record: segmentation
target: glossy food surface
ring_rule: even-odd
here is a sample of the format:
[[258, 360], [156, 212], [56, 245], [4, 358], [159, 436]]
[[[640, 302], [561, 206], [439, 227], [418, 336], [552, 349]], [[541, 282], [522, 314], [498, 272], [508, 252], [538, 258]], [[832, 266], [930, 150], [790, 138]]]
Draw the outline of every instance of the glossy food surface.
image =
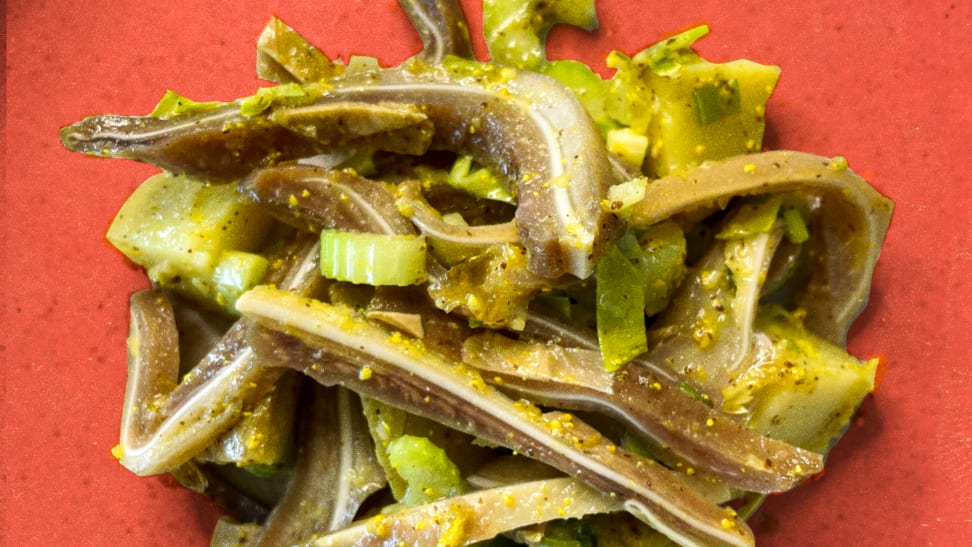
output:
[[[275, 14], [332, 56], [373, 55], [392, 65], [416, 53], [422, 45], [396, 0], [348, 1], [134, 2], [8, 1], [5, 12], [4, 166], [0, 198], [0, 543], [12, 545], [206, 545], [218, 514], [209, 502], [161, 477], [138, 478], [113, 460], [124, 388], [128, 295], [148, 282], [103, 240], [107, 226], [128, 194], [157, 169], [132, 162], [93, 159], [65, 151], [56, 139], [59, 127], [97, 113], [146, 114], [169, 87], [196, 100], [228, 100], [249, 94], [260, 83], [254, 76], [256, 38], [266, 21]], [[771, 498], [752, 522], [759, 545], [837, 545], [853, 539], [863, 544], [952, 545], [972, 536], [972, 355], [969, 342], [972, 253], [972, 185], [967, 164], [972, 133], [971, 6], [955, 1], [863, 3], [785, 1], [749, 3], [599, 0], [600, 31], [554, 28], [549, 39], [552, 58], [577, 58], [605, 71], [603, 59], [613, 48], [632, 53], [664, 37], [703, 22], [713, 31], [695, 46], [702, 55], [717, 62], [745, 58], [782, 67], [782, 76], [767, 109], [766, 146], [848, 157], [851, 167], [897, 204], [874, 280], [870, 305], [851, 330], [850, 351], [863, 358], [882, 353], [887, 365], [878, 391], [863, 404], [859, 418], [829, 458], [824, 477], [791, 493]], [[484, 57], [478, 2], [465, 2], [477, 54]]]

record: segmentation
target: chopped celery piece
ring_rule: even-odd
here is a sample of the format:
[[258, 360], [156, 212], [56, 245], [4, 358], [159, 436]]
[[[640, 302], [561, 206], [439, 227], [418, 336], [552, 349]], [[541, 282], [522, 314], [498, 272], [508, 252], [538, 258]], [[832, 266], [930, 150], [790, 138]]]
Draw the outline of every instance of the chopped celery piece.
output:
[[188, 114], [210, 110], [222, 104], [218, 102], [197, 102], [187, 98], [171, 90], [167, 90], [149, 116], [157, 118], [166, 119], [183, 114]]
[[557, 60], [549, 62], [540, 69], [541, 72], [561, 82], [572, 90], [603, 132], [609, 129], [612, 124], [606, 115], [605, 108], [605, 102], [607, 94], [607, 83], [587, 65], [579, 61], [571, 60]]
[[[605, 369], [611, 371], [616, 370], [635, 357], [647, 350], [647, 339], [644, 317], [644, 291], [643, 276], [636, 265], [628, 258], [622, 250], [626, 238], [634, 238], [629, 234], [612, 247], [596, 266], [597, 285], [596, 293], [596, 308], [598, 339]], [[638, 242], [633, 242], [635, 248]]]
[[391, 443], [402, 436], [416, 436], [428, 439], [432, 445], [445, 451], [447, 457], [459, 467], [460, 474], [467, 474], [472, 472], [494, 456], [493, 452], [488, 448], [474, 444], [472, 436], [468, 436], [432, 420], [420, 417], [377, 400], [362, 396], [363, 411], [375, 446], [375, 454], [379, 463], [384, 470], [393, 496], [398, 501], [404, 497], [408, 487], [408, 481], [401, 476], [393, 466], [389, 452]]
[[640, 172], [649, 144], [649, 139], [646, 135], [640, 134], [628, 128], [607, 130], [606, 141], [608, 151], [614, 154], [626, 164], [638, 172]]
[[611, 186], [608, 190], [608, 197], [602, 204], [602, 208], [616, 214], [622, 218], [625, 218], [625, 213], [632, 206], [643, 200], [646, 194], [648, 181], [645, 177], [637, 177], [628, 181]]
[[141, 184], [124, 204], [107, 232], [107, 239], [130, 259], [145, 268], [153, 282], [176, 290], [187, 296], [217, 305], [233, 314], [236, 297], [259, 282], [267, 268], [267, 260], [251, 252], [260, 248], [273, 220], [264, 210], [242, 198], [232, 185], [208, 185], [195, 179], [160, 173]]
[[501, 201], [506, 203], [515, 204], [515, 199], [508, 189], [505, 182], [499, 177], [488, 169], [484, 167], [475, 166], [473, 158], [467, 155], [462, 155], [456, 159], [446, 179], [448, 184], [453, 187], [466, 192], [475, 197]]
[[358, 284], [404, 286], [420, 283], [427, 278], [426, 263], [427, 246], [424, 236], [375, 234], [332, 230], [322, 230], [320, 236], [320, 269], [324, 277]]
[[377, 58], [371, 56], [353, 55], [348, 61], [346, 73], [350, 74], [368, 72], [380, 69], [380, 65]]
[[797, 244], [805, 242], [809, 239], [809, 232], [805, 220], [799, 210], [792, 208], [786, 208], [782, 216], [784, 224], [785, 234], [788, 240]]
[[261, 78], [282, 83], [292, 82], [305, 83], [316, 82], [343, 73], [344, 67], [334, 64], [317, 48], [311, 44], [300, 34], [274, 16], [267, 24], [257, 41], [257, 75]]
[[764, 434], [819, 453], [825, 453], [847, 428], [863, 398], [873, 389], [877, 360], [859, 361], [845, 351], [808, 331], [799, 320], [799, 315], [775, 306], [766, 306], [759, 311], [755, 326], [771, 345], [770, 358], [761, 360], [744, 372], [724, 389], [724, 410], [745, 416], [749, 426]]
[[659, 313], [667, 307], [687, 270], [685, 264], [687, 245], [682, 229], [674, 222], [667, 221], [649, 227], [640, 234], [639, 241], [642, 251], [637, 261], [644, 275], [644, 299], [645, 313], [650, 316]]
[[407, 487], [401, 502], [407, 505], [417, 505], [465, 493], [466, 485], [457, 467], [449, 458], [445, 451], [427, 438], [409, 435], [403, 435], [389, 442], [388, 455], [390, 464], [407, 483]]
[[248, 117], [256, 116], [270, 108], [274, 103], [289, 100], [299, 100], [308, 96], [307, 92], [301, 85], [294, 83], [290, 83], [269, 87], [259, 88], [255, 94], [242, 100], [240, 104], [240, 112], [243, 116]]
[[552, 26], [558, 23], [564, 23], [590, 30], [597, 28], [597, 17], [593, 0], [528, 0], [521, 2], [511, 2], [504, 0], [483, 0], [483, 26], [486, 43], [493, 63], [520, 69], [535, 69], [543, 65], [546, 60], [544, 44], [547, 33]]
[[697, 56], [689, 49], [696, 41], [709, 33], [709, 26], [701, 25], [687, 30], [648, 47], [634, 56], [634, 62], [640, 65], [650, 67], [653, 72], [660, 75], [669, 75], [677, 71], [683, 64], [696, 61]]
[[765, 200], [753, 201], [736, 208], [733, 215], [716, 235], [717, 239], [733, 239], [749, 237], [757, 234], [769, 232], [777, 220], [782, 201], [779, 197], [773, 197]]
[[643, 68], [637, 66], [631, 58], [618, 51], [612, 51], [606, 59], [606, 63], [609, 68], [615, 69], [615, 74], [606, 84], [608, 91], [604, 106], [606, 114], [619, 123], [630, 128], [638, 134], [647, 135], [648, 128], [652, 115], [652, 93], [648, 85], [647, 79], [642, 77]]
[[[648, 172], [661, 176], [680, 171], [705, 161], [759, 151], [762, 145], [765, 105], [776, 84], [780, 68], [758, 64], [747, 59], [717, 64], [699, 58], [694, 62], [685, 63], [667, 77], [651, 72], [648, 76], [655, 100], [654, 111], [648, 130], [652, 143], [646, 167]], [[695, 101], [686, 101], [684, 97], [694, 97]]]
[[261, 281], [269, 266], [269, 261], [261, 255], [247, 252], [227, 250], [223, 252], [213, 272], [213, 290], [217, 303], [223, 306], [229, 305], [237, 299], [241, 294]]

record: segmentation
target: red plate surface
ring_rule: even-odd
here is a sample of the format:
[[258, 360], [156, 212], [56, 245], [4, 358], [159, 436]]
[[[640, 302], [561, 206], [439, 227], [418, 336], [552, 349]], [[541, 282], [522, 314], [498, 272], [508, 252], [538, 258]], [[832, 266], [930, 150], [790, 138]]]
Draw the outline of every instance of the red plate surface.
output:
[[[148, 283], [103, 241], [104, 229], [128, 193], [155, 169], [127, 161], [93, 159], [64, 151], [56, 137], [61, 126], [95, 113], [147, 114], [167, 87], [200, 101], [249, 95], [254, 87], [254, 43], [267, 18], [276, 14], [331, 55], [368, 54], [394, 64], [420, 49], [418, 40], [395, 1], [255, 0], [217, 2], [97, 0], [6, 1], [5, 169], [0, 202], [0, 317], [0, 545], [206, 545], [217, 514], [207, 501], [160, 478], [138, 478], [117, 464], [108, 451], [115, 444], [126, 371], [124, 345], [128, 294]], [[761, 545], [966, 545], [972, 536], [972, 365], [968, 332], [972, 326], [972, 205], [969, 169], [972, 138], [972, 4], [953, 0], [867, 2], [603, 0], [597, 4], [602, 28], [594, 34], [557, 28], [551, 37], [553, 57], [575, 56], [599, 68], [611, 48], [632, 52], [673, 32], [705, 21], [713, 31], [697, 45], [700, 53], [718, 62], [743, 57], [783, 67], [782, 79], [768, 109], [768, 146], [848, 157], [850, 165], [896, 202], [896, 210], [875, 277], [871, 305], [853, 328], [849, 348], [859, 356], [885, 355], [888, 369], [878, 392], [863, 405], [860, 417], [831, 456], [824, 477], [789, 494], [772, 497], [753, 523]], [[479, 34], [478, 2], [465, 2], [474, 36]]]

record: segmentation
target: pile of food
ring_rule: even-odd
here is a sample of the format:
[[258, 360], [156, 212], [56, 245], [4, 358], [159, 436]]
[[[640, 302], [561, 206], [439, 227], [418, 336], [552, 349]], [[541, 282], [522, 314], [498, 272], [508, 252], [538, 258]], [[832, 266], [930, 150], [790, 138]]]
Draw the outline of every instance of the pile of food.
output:
[[893, 205], [847, 167], [846, 160], [790, 151], [762, 151], [765, 107], [780, 70], [748, 61], [712, 64], [690, 48], [709, 29], [693, 28], [630, 55], [615, 51], [607, 59], [610, 78], [577, 61], [547, 59], [543, 41], [553, 23], [595, 28], [594, 2], [484, 2], [484, 33], [491, 61], [476, 60], [460, 7], [450, 0], [402, 0], [423, 41], [423, 51], [395, 67], [382, 67], [371, 57], [333, 61], [284, 23], [273, 18], [258, 40], [258, 75], [274, 84], [230, 103], [196, 102], [168, 91], [150, 116], [94, 116], [62, 129], [61, 140], [71, 151], [150, 162], [163, 170], [137, 187], [108, 229], [108, 241], [145, 269], [155, 287], [132, 295], [128, 382], [116, 458], [137, 475], [170, 473], [186, 486], [211, 495], [226, 512], [214, 532], [213, 545], [612, 545], [750, 545], [755, 541], [746, 521], [766, 494], [790, 490], [821, 471], [827, 454], [873, 386], [878, 360], [859, 361], [843, 349], [848, 328], [867, 301], [872, 275]]

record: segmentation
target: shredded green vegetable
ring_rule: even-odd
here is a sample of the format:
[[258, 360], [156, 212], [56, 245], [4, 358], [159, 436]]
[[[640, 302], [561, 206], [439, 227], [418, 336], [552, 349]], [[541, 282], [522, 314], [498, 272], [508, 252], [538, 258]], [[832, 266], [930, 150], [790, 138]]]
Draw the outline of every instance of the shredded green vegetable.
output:
[[597, 323], [600, 346], [605, 368], [610, 371], [616, 370], [629, 361], [647, 350], [644, 307], [645, 301], [645, 276], [625, 253], [621, 247], [637, 248], [637, 243], [630, 235], [623, 239], [602, 258], [597, 267]]

